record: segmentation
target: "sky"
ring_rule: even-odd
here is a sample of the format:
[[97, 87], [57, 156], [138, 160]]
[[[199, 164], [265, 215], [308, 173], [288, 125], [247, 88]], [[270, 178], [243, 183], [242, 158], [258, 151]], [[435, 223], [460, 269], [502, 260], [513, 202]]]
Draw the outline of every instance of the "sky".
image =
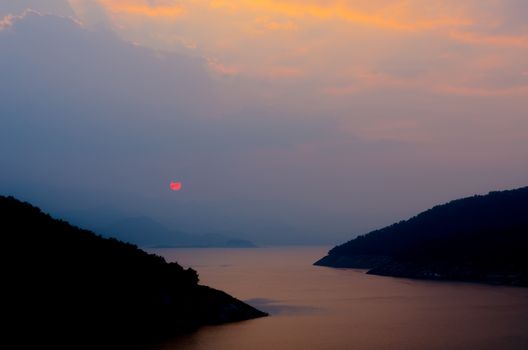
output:
[[[528, 185], [528, 2], [524, 0], [342, 0], [338, 1], [212, 0], [0, 0], [0, 193], [14, 195], [79, 224], [104, 223], [128, 217], [147, 216], [171, 228], [191, 233], [225, 233], [261, 244], [338, 244], [357, 235], [410, 217], [434, 205], [466, 196]], [[181, 191], [170, 191], [170, 181], [182, 181]]]

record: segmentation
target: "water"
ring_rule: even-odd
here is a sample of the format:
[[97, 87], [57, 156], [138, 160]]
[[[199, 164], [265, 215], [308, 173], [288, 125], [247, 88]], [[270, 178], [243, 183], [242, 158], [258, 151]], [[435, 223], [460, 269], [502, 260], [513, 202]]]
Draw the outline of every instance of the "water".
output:
[[247, 349], [251, 350], [270, 349], [326, 349], [391, 350], [434, 349], [465, 350], [509, 349], [522, 350], [528, 349], [528, 289], [490, 286], [474, 284], [418, 281], [366, 275], [363, 271], [317, 267], [310, 265], [326, 253], [329, 247], [305, 248], [211, 249], [162, 249], [153, 251], [172, 261], [197, 269], [202, 283], [222, 290], [263, 310], [272, 313], [270, 317], [226, 325], [203, 328], [191, 335], [177, 338], [161, 345], [159, 349], [226, 350]]

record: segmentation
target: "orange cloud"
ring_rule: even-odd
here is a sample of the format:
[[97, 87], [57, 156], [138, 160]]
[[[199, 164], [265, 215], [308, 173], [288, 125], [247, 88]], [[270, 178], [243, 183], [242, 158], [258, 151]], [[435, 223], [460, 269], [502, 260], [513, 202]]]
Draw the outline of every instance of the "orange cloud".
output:
[[0, 30], [7, 28], [11, 26], [13, 21], [13, 16], [11, 15], [9, 15], [5, 17], [0, 19]]
[[273, 78], [298, 78], [304, 76], [304, 72], [302, 69], [294, 67], [272, 67], [269, 71], [267, 75]]
[[413, 19], [404, 2], [394, 5], [381, 7], [375, 11], [369, 12], [355, 9], [342, 2], [338, 2], [328, 5], [323, 5], [311, 3], [291, 1], [290, 2], [271, 0], [254, 0], [250, 1], [240, 0], [214, 0], [210, 2], [210, 8], [225, 8], [232, 12], [237, 11], [250, 10], [268, 13], [274, 13], [291, 17], [313, 17], [321, 19], [338, 19], [363, 25], [399, 30], [407, 30], [411, 31], [431, 29], [447, 26], [458, 26], [467, 25], [472, 22], [466, 18], [443, 17], [427, 19]]
[[325, 94], [335, 96], [341, 96], [359, 93], [359, 92], [363, 90], [360, 85], [349, 85], [345, 86], [336, 86], [326, 87], [321, 90]]
[[299, 29], [298, 25], [292, 21], [283, 21], [285, 22], [276, 21], [266, 17], [261, 17], [263, 18], [258, 18], [255, 22], [259, 27], [260, 29], [272, 31], [294, 31]]
[[352, 94], [356, 94], [365, 90], [379, 87], [400, 88], [422, 88], [426, 86], [425, 82], [417, 78], [401, 78], [378, 72], [371, 71], [364, 69], [358, 69], [354, 72], [353, 77], [356, 83], [342, 86], [331, 86], [322, 89], [322, 92], [329, 95], [338, 96], [342, 96]]
[[[476, 79], [469, 77], [455, 79], [452, 74], [440, 75], [436, 74], [411, 78], [403, 78], [366, 70], [357, 70], [354, 75], [355, 83], [347, 85], [326, 87], [322, 89], [322, 93], [336, 97], [357, 94], [366, 91], [378, 88], [386, 88], [399, 90], [406, 89], [413, 89], [426, 90], [438, 94], [490, 97], [497, 96], [523, 96], [528, 95], [528, 85], [515, 85], [503, 87], [483, 86], [469, 85]], [[502, 63], [498, 60], [489, 60], [496, 64]], [[477, 69], [489, 69], [486, 65]]]
[[468, 32], [454, 31], [450, 33], [451, 38], [465, 43], [482, 45], [497, 46], [504, 46], [524, 48], [528, 48], [528, 35], [490, 35]]
[[237, 67], [231, 66], [227, 66], [215, 59], [207, 59], [207, 64], [211, 72], [212, 72], [219, 75], [226, 76], [231, 76], [236, 75], [239, 73], [239, 69]]
[[[376, 89], [408, 90], [419, 89], [441, 94], [480, 95], [484, 96], [514, 94], [524, 94], [524, 88], [512, 87], [505, 89], [507, 76], [526, 71], [522, 58], [528, 45], [528, 35], [522, 25], [512, 25], [500, 10], [504, 5], [482, 6], [475, 0], [464, 2], [452, 0], [193, 0], [98, 0], [126, 39], [157, 47], [176, 48], [186, 47], [205, 57], [221, 57], [223, 61], [207, 60], [211, 73], [222, 76], [242, 76], [260, 79], [303, 83], [304, 77], [320, 83], [312, 85], [314, 89], [327, 95], [348, 95]], [[525, 80], [516, 79], [509, 86], [524, 84]], [[470, 50], [459, 50], [461, 46], [472, 46]], [[175, 26], [170, 25], [174, 18], [179, 20]]]

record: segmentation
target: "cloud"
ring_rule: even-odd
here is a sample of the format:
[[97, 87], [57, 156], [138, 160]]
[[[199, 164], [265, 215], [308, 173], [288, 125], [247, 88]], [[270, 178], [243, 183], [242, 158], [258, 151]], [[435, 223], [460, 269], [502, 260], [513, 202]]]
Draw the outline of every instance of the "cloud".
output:
[[301, 69], [297, 67], [284, 67], [278, 66], [280, 67], [272, 67], [267, 75], [273, 78], [296, 78], [303, 77], [306, 73]]
[[170, 3], [166, 5], [156, 2], [141, 0], [131, 0], [125, 1], [117, 0], [99, 0], [100, 4], [108, 11], [112, 14], [117, 15], [126, 15], [173, 19], [182, 16], [185, 12], [184, 8], [178, 4]]
[[[23, 16], [11, 18], [9, 30], [0, 30], [0, 64], [2, 107], [0, 122], [0, 157], [3, 171], [0, 175], [1, 189], [13, 193], [15, 188], [23, 188], [22, 193], [37, 193], [35, 186], [52, 191], [45, 196], [53, 207], [65, 208], [55, 197], [68, 202], [69, 209], [95, 206], [103, 204], [152, 216], [191, 231], [246, 231], [261, 223], [260, 229], [251, 229], [255, 236], [262, 234], [271, 223], [285, 227], [293, 225], [289, 219], [280, 225], [278, 217], [284, 206], [270, 189], [278, 179], [268, 182], [263, 175], [253, 174], [255, 168], [273, 166], [266, 157], [258, 158], [258, 154], [274, 152], [317, 138], [327, 123], [301, 125], [285, 109], [278, 113], [264, 105], [247, 106], [243, 92], [230, 94], [227, 100], [219, 101], [218, 96], [227, 86], [217, 89], [207, 70], [207, 62], [201, 59], [148, 49], [125, 42], [111, 33], [88, 29], [68, 18], [28, 12]], [[176, 198], [167, 196], [168, 181], [174, 178], [182, 179], [187, 190]], [[298, 215], [313, 209], [303, 208]]]
[[453, 31], [451, 34], [451, 38], [458, 41], [470, 44], [477, 45], [485, 45], [503, 47], [509, 47], [528, 48], [528, 33], [521, 35], [503, 35], [474, 33], [470, 32], [465, 32]]
[[444, 85], [435, 87], [435, 90], [441, 93], [469, 96], [494, 97], [492, 96], [528, 96], [528, 85], [503, 88], [490, 88], [470, 86], [456, 86]]
[[43, 13], [53, 14], [66, 17], [73, 16], [74, 14], [67, 0], [48, 0], [44, 1], [38, 0], [17, 0], [13, 1], [4, 1], [0, 2], [0, 18], [10, 15], [19, 15], [29, 9]]
[[229, 76], [236, 75], [239, 73], [239, 69], [236, 67], [229, 67], [219, 62], [218, 60], [214, 59], [209, 59], [207, 60], [209, 69], [214, 73], [220, 75], [225, 76]]
[[449, 27], [465, 25], [470, 23], [467, 19], [440, 15], [417, 19], [411, 17], [412, 13], [408, 2], [387, 2], [377, 1], [378, 7], [369, 11], [363, 6], [358, 6], [358, 2], [347, 2], [293, 1], [260, 0], [256, 1], [233, 1], [215, 0], [210, 3], [211, 8], [218, 9], [226, 8], [230, 11], [250, 11], [270, 13], [283, 15], [293, 18], [311, 17], [326, 20], [335, 19], [362, 25], [397, 30], [413, 31], [433, 29], [439, 27]]
[[68, 0], [71, 8], [74, 13], [76, 18], [82, 21], [83, 25], [91, 27], [95, 27], [102, 28], [111, 29], [113, 25], [112, 22], [104, 8], [97, 1], [85, 0]]
[[[211, 71], [224, 76], [231, 75], [280, 83], [298, 78], [299, 85], [307, 80], [316, 81], [313, 94], [322, 91], [336, 95], [388, 87], [406, 89], [410, 87], [438, 91], [440, 86], [470, 86], [479, 82], [479, 75], [468, 77], [473, 62], [503, 49], [502, 59], [509, 62], [511, 75], [518, 69], [525, 72], [516, 58], [526, 56], [528, 32], [521, 15], [526, 5], [519, 0], [495, 1], [423, 1], [419, 0], [329, 1], [224, 0], [183, 2], [170, 0], [162, 1], [130, 0], [117, 1], [105, 0], [99, 2], [101, 10], [109, 16], [117, 33], [127, 40], [156, 48], [184, 53], [192, 49], [194, 54], [209, 59]], [[163, 17], [163, 10], [174, 8], [178, 14], [175, 18]], [[378, 76], [368, 78], [356, 76], [357, 71], [369, 72]], [[457, 82], [461, 74], [474, 81]], [[445, 93], [456, 90], [443, 89]], [[127, 8], [137, 9], [130, 13]], [[509, 89], [501, 87], [504, 93]]]
[[[57, 197], [55, 207], [85, 208], [104, 204], [148, 216], [183, 230], [202, 231], [215, 230], [264, 242], [329, 242], [398, 220], [441, 201], [496, 188], [522, 185], [527, 175], [527, 126], [525, 88], [528, 84], [525, 47], [470, 44], [451, 38], [449, 24], [420, 31], [354, 23], [339, 18], [310, 15], [303, 7], [335, 8], [337, 2], [283, 2], [291, 7], [261, 13], [273, 0], [253, 5], [234, 0], [229, 7], [211, 9], [208, 2], [141, 1], [152, 8], [184, 4], [185, 14], [174, 18], [110, 12], [92, 12], [92, 24], [106, 14], [112, 31], [67, 18], [30, 12], [2, 20], [5, 28], [0, 31], [0, 94], [2, 101], [0, 120], [0, 191], [22, 188], [28, 193], [44, 192], [43, 198]], [[340, 2], [357, 12], [416, 23], [447, 17], [452, 2], [395, 2]], [[499, 35], [521, 35], [520, 24], [495, 30], [471, 1], [452, 8], [454, 18], [472, 18], [471, 32]], [[176, 198], [166, 187], [176, 178], [185, 184]], [[265, 23], [281, 24], [258, 33], [254, 32]], [[296, 5], [301, 15], [287, 14]], [[287, 28], [290, 22], [298, 26], [295, 30]]]
[[269, 17], [260, 17], [255, 20], [255, 25], [256, 23], [258, 33], [263, 33], [267, 31], [295, 31], [299, 30], [299, 26], [294, 22], [290, 20], [284, 21], [276, 21]]
[[7, 15], [2, 19], [0, 19], [0, 30], [5, 29], [11, 26], [14, 19], [15, 18], [11, 15]]
[[[132, 193], [147, 193], [156, 179], [172, 176], [171, 168], [185, 167], [189, 160], [206, 151], [209, 146], [200, 142], [198, 137], [211, 93], [208, 74], [201, 60], [170, 54], [163, 54], [124, 42], [110, 33], [87, 30], [71, 19], [29, 13], [12, 21], [10, 29], [0, 31], [0, 62], [2, 109], [0, 120], [2, 175], [4, 181], [20, 178], [62, 187], [96, 188], [99, 193], [105, 188]], [[157, 175], [148, 176], [155, 168]], [[185, 157], [187, 152], [193, 152], [192, 156]]]

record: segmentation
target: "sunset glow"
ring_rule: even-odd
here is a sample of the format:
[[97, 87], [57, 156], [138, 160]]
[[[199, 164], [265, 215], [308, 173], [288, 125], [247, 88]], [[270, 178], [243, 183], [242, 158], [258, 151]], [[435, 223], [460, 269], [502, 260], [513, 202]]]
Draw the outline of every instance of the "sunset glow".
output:
[[[303, 84], [307, 81], [318, 82], [302, 87], [321, 97], [328, 93], [334, 96], [356, 95], [362, 92], [383, 89], [424, 89], [434, 94], [466, 95], [469, 90], [481, 95], [497, 96], [527, 94], [528, 76], [522, 74], [527, 69], [520, 59], [528, 51], [528, 33], [518, 13], [502, 6], [500, 2], [480, 1], [359, 0], [329, 1], [224, 0], [183, 2], [174, 0], [155, 1], [139, 0], [99, 0], [100, 10], [106, 14], [106, 20], [126, 39], [151, 47], [180, 51], [189, 51], [205, 58], [212, 75], [235, 76], [279, 83], [285, 82]], [[74, 9], [82, 18], [87, 1], [71, 0]], [[475, 60], [491, 60], [500, 60], [501, 65], [484, 67], [474, 65]], [[506, 86], [497, 86], [500, 76], [505, 73], [515, 76]], [[86, 22], [96, 19], [84, 15]]]

